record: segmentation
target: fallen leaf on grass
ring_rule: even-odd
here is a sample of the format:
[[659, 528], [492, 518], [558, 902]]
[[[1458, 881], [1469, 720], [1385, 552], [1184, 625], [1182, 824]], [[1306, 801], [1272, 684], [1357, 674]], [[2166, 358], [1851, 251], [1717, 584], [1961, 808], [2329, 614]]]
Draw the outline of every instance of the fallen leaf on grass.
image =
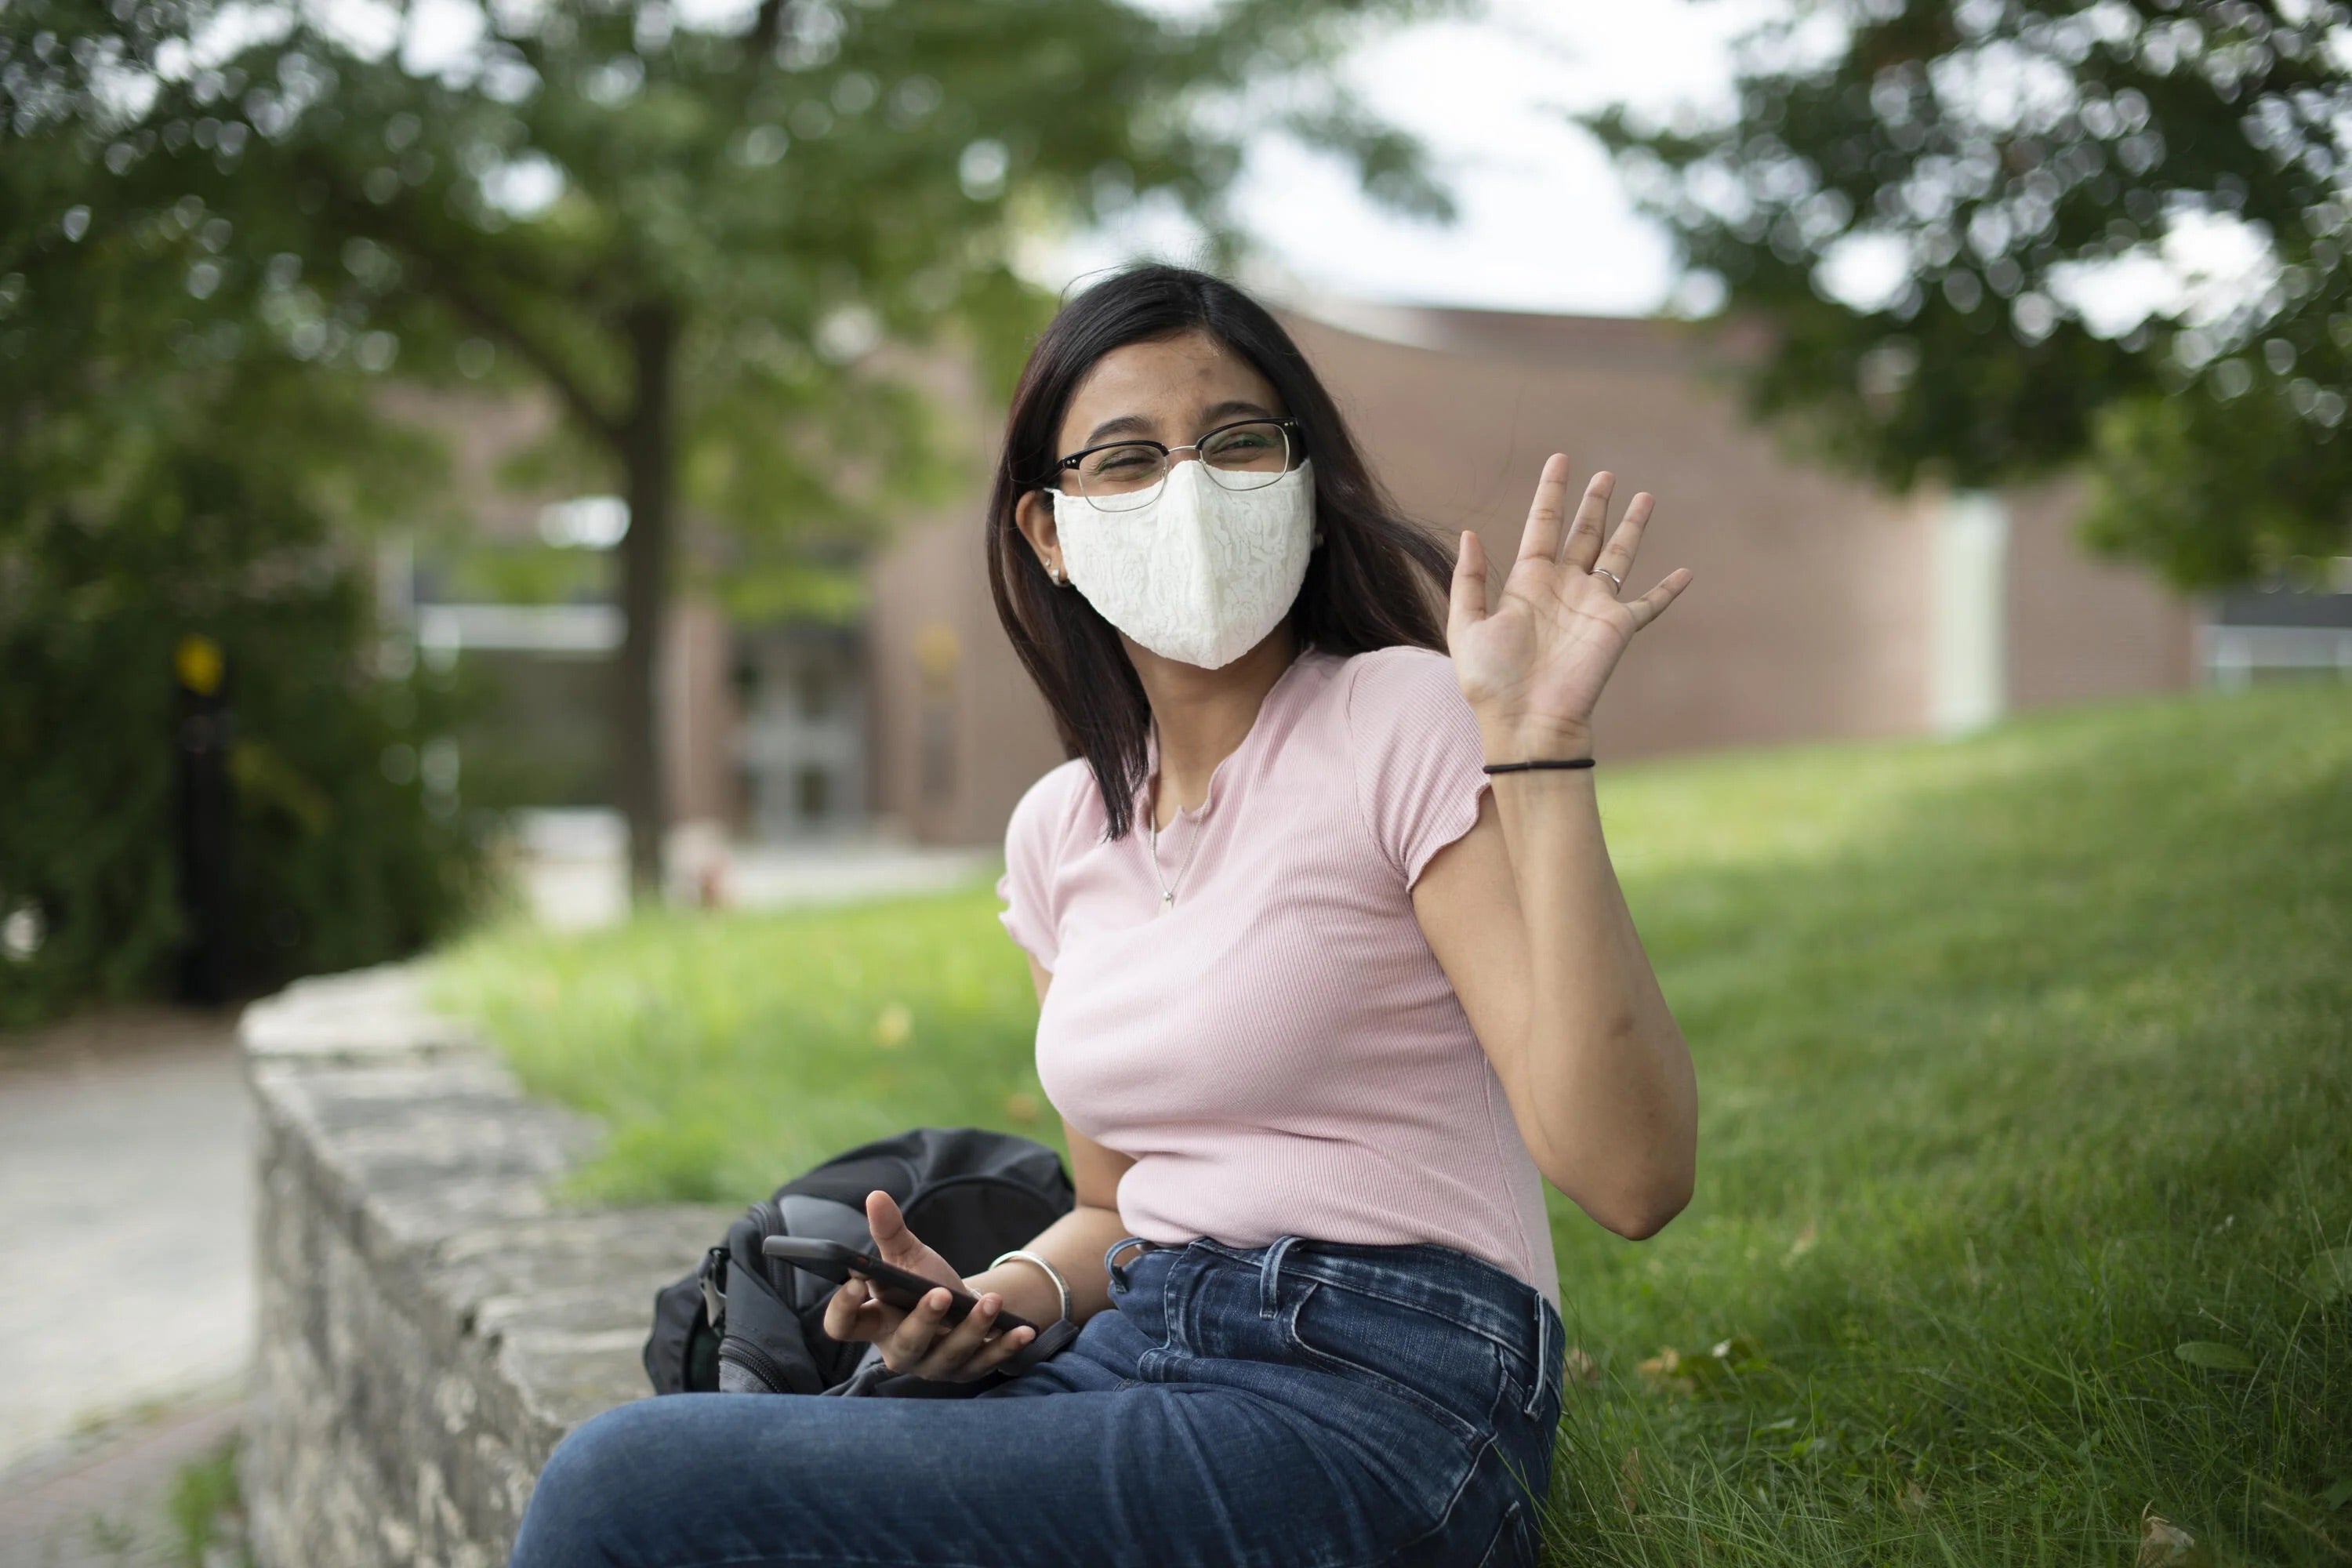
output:
[[1818, 1239], [1817, 1226], [1813, 1222], [1808, 1222], [1793, 1240], [1787, 1252], [1785, 1261], [1792, 1263], [1801, 1258], [1813, 1248]]
[[2352, 1294], [2352, 1246], [2322, 1252], [2312, 1260], [2302, 1279], [2302, 1289], [2323, 1306]]
[[911, 1014], [903, 1004], [892, 1003], [883, 1008], [877, 1017], [874, 1030], [875, 1044], [882, 1049], [896, 1049], [905, 1045], [911, 1033]]
[[1637, 1512], [1640, 1501], [1641, 1467], [1638, 1447], [1629, 1448], [1619, 1468], [1618, 1484], [1618, 1498], [1622, 1510], [1630, 1516]]
[[1906, 1481], [1904, 1492], [1899, 1500], [1899, 1505], [1905, 1511], [1918, 1515], [1927, 1511], [1933, 1506], [1933, 1495], [1916, 1480]]
[[1601, 1372], [1598, 1362], [1581, 1347], [1574, 1347], [1568, 1351], [1565, 1359], [1565, 1372], [1568, 1382], [1595, 1386], [1601, 1382]]
[[1705, 1352], [1685, 1353], [1671, 1346], [1663, 1347], [1657, 1355], [1640, 1363], [1637, 1369], [1653, 1391], [1696, 1394], [1702, 1387], [1718, 1384], [1725, 1379], [1766, 1364], [1761, 1347], [1750, 1337], [1738, 1333], [1717, 1343]]
[[1015, 1091], [1008, 1095], [1004, 1104], [1004, 1112], [1010, 1120], [1025, 1122], [1035, 1121], [1040, 1113], [1036, 1098], [1025, 1091]]
[[2188, 1342], [2176, 1346], [2175, 1356], [2188, 1364], [2210, 1370], [2228, 1371], [2248, 1371], [2255, 1365], [2252, 1359], [2237, 1347], [2218, 1342]]
[[2143, 1512], [2141, 1538], [2135, 1561], [2135, 1568], [2181, 1568], [2190, 1563], [2196, 1539], [2191, 1534], [2153, 1511], [2151, 1506]]
[[1689, 1394], [1696, 1392], [1697, 1379], [1683, 1356], [1673, 1346], [1663, 1347], [1658, 1355], [1640, 1363], [1636, 1370], [1654, 1391]]

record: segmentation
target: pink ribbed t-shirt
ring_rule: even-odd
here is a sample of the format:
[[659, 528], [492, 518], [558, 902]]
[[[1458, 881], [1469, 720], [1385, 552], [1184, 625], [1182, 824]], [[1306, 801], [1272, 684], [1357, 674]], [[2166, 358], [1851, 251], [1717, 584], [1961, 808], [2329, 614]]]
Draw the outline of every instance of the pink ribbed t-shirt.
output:
[[1409, 890], [1431, 858], [1474, 826], [1487, 779], [1476, 725], [1444, 654], [1402, 646], [1347, 658], [1308, 649], [1276, 680], [1241, 745], [1214, 769], [1202, 805], [1181, 811], [1159, 838], [1161, 872], [1177, 895], [1164, 912], [1146, 829], [1156, 738], [1130, 834], [1109, 843], [1101, 799], [1083, 758], [1060, 764], [1026, 790], [1008, 823], [1001, 921], [1054, 977], [1040, 1015], [1035, 1052], [1042, 1086], [1056, 1110], [1085, 1135], [1136, 1161], [1118, 1187], [1118, 1213], [1132, 1235], [1176, 1246], [1199, 1236], [1252, 1247], [1290, 1233], [1355, 1244], [1436, 1242], [1486, 1259], [1560, 1302], [1540, 1176], [1517, 1131], [1504, 1090], [1416, 920]]

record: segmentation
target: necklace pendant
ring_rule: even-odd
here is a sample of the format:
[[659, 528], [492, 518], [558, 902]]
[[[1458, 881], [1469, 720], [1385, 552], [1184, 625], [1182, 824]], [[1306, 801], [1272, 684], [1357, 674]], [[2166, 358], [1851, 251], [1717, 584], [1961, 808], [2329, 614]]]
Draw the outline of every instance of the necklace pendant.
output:
[[1160, 908], [1163, 913], [1172, 907], [1173, 898], [1172, 890], [1163, 890]]

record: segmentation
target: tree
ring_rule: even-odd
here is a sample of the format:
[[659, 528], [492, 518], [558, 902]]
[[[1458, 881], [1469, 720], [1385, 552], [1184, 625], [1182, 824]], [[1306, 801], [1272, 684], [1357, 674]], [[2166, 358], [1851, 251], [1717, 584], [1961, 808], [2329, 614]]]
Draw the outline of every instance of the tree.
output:
[[[1734, 114], [1719, 122], [1659, 126], [1614, 107], [1590, 117], [1647, 210], [1665, 221], [1696, 276], [1717, 281], [1729, 309], [1760, 314], [1773, 328], [1748, 381], [1754, 405], [1840, 461], [1900, 488], [1931, 477], [1974, 487], [2088, 459], [2097, 480], [2087, 534], [2098, 546], [2148, 561], [2180, 587], [2223, 586], [2352, 550], [2352, 435], [2344, 430], [2352, 337], [2352, 10], [2328, 0], [1836, 0], [1809, 5], [1744, 40]], [[2178, 277], [2183, 266], [2226, 241], [2253, 253], [2251, 281]], [[2168, 268], [2178, 285], [2140, 320], [2126, 297]]]
[[855, 534], [880, 492], [919, 472], [930, 451], [917, 395], [866, 362], [871, 345], [960, 331], [1003, 353], [1024, 338], [1036, 307], [1010, 264], [1022, 236], [1145, 200], [1168, 199], [1224, 232], [1219, 200], [1239, 169], [1244, 139], [1270, 121], [1355, 159], [1375, 197], [1428, 213], [1444, 210], [1413, 146], [1311, 73], [1365, 21], [1409, 8], [1409, 0], [1231, 0], [1202, 25], [1100, 0], [760, 0], [718, 22], [691, 22], [665, 0], [482, 8], [472, 44], [430, 63], [412, 11], [371, 45], [329, 30], [314, 14], [188, 0], [12, 0], [0, 82], [15, 137], [65, 139], [83, 153], [91, 190], [70, 197], [86, 227], [131, 227], [189, 204], [223, 227], [216, 268], [279, 280], [281, 332], [298, 350], [428, 375], [494, 363], [551, 391], [579, 447], [614, 476], [631, 517], [621, 548], [625, 624], [611, 730], [636, 885], [657, 878], [662, 775], [654, 667], [683, 505], [752, 536], [814, 550]]
[[[298, 973], [404, 957], [463, 918], [483, 889], [479, 836], [431, 762], [451, 703], [429, 680], [378, 669], [365, 552], [350, 549], [350, 522], [402, 504], [433, 471], [431, 449], [370, 417], [367, 377], [278, 351], [263, 316], [275, 293], [261, 274], [222, 275], [213, 220], [193, 206], [100, 233], [68, 198], [82, 178], [79, 153], [55, 142], [13, 144], [0, 162], [0, 1028], [31, 1024], [90, 997], [156, 994], [197, 946], [204, 984], [250, 992]], [[235, 802], [191, 834], [175, 746], [218, 758]], [[191, 879], [180, 861], [183, 833], [234, 853], [202, 857], [221, 877]], [[198, 712], [175, 685], [226, 701], [226, 713]]]

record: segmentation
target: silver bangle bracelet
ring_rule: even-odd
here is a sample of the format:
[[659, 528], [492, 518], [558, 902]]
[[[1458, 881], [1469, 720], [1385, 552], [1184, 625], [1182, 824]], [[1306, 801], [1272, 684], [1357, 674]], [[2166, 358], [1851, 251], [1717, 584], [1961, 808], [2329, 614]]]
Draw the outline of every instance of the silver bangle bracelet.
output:
[[1032, 1263], [1042, 1268], [1054, 1283], [1059, 1297], [1059, 1319], [1067, 1320], [1070, 1315], [1070, 1293], [1066, 1281], [1051, 1262], [1036, 1253], [1024, 1249], [1007, 1250], [991, 1261], [989, 1268], [992, 1269], [1012, 1259], [1022, 1259]]

